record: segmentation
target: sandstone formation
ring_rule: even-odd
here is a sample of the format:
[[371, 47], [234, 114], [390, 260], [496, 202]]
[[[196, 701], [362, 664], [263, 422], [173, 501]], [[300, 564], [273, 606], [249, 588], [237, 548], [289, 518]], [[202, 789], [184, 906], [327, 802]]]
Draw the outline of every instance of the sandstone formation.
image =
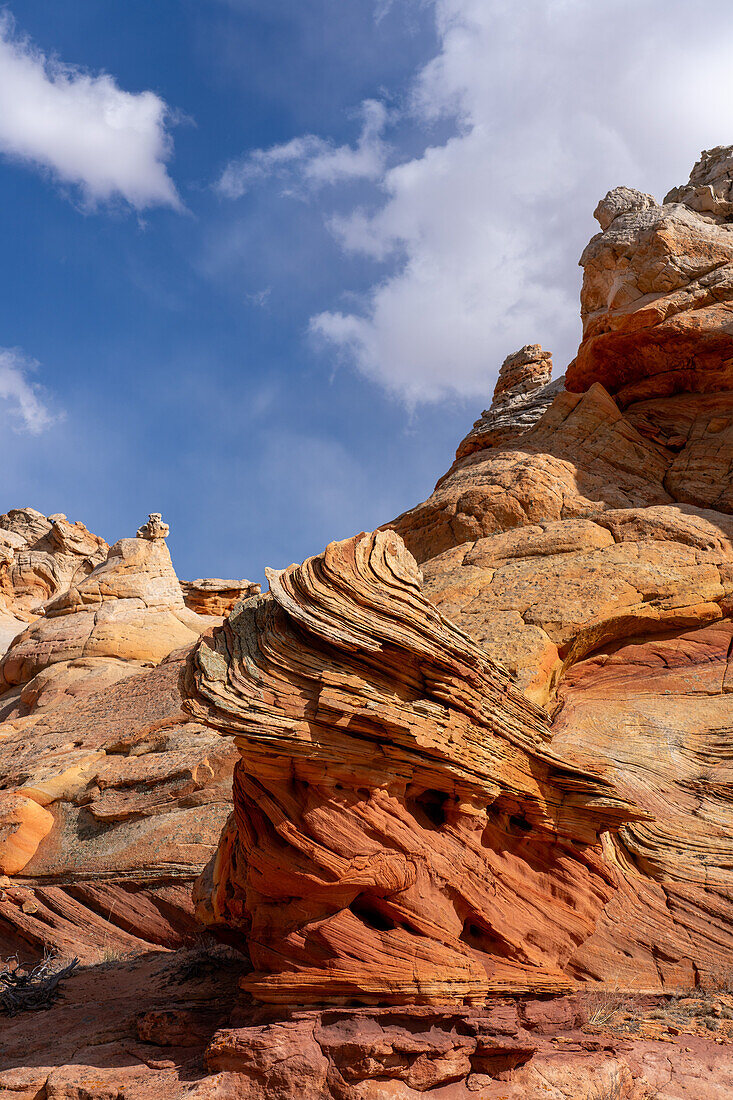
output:
[[161, 953], [77, 971], [65, 984], [63, 1000], [46, 1012], [1, 1019], [0, 1088], [15, 1100], [112, 1100], [426, 1100], [708, 1100], [728, 1100], [733, 1077], [732, 1024], [727, 1018], [733, 998], [683, 998], [676, 1013], [657, 998], [619, 1003], [621, 1027], [588, 1025], [595, 1003], [578, 996], [548, 999], [498, 1000], [482, 1010], [458, 1006], [424, 1007], [296, 1009], [273, 1015], [236, 1000], [236, 983], [243, 966], [231, 957], [183, 952]]
[[[120, 676], [157, 664], [173, 650], [192, 643], [209, 624], [187, 608], [163, 537], [120, 539], [109, 551], [105, 560], [90, 573], [45, 604], [44, 615], [14, 639], [0, 663], [0, 692], [26, 685], [35, 685], [39, 675], [53, 666], [63, 666], [63, 673], [80, 661], [113, 661]], [[57, 683], [61, 669], [55, 668], [52, 683]]]
[[491, 405], [474, 424], [472, 430], [458, 446], [457, 459], [490, 446], [497, 446], [521, 431], [529, 429], [545, 412], [563, 385], [563, 378], [551, 382], [552, 368], [552, 356], [538, 345], [529, 345], [506, 358], [500, 369]]
[[161, 531], [168, 527], [153, 515], [140, 538], [120, 540], [90, 573], [81, 569], [67, 589], [44, 604], [44, 613], [15, 638], [0, 665], [0, 815], [0, 874], [12, 876], [0, 893], [0, 957], [10, 951], [35, 952], [49, 948], [95, 960], [106, 951], [136, 951], [151, 943], [173, 946], [194, 930], [190, 898], [191, 883], [210, 856], [229, 808], [231, 774], [236, 752], [217, 735], [183, 714], [178, 684], [183, 656], [202, 631], [221, 621], [218, 616], [199, 616], [187, 608]]
[[201, 615], [220, 616], [228, 615], [238, 601], [260, 593], [260, 585], [244, 579], [238, 580], [227, 580], [215, 578], [208, 578], [181, 583], [185, 604], [191, 610]]
[[[0, 517], [0, 954], [36, 958], [46, 947], [95, 965], [68, 980], [68, 1002], [51, 1010], [49, 1032], [30, 1019], [11, 1020], [0, 1045], [0, 1088], [21, 1099], [292, 1100], [546, 1100], [721, 1100], [733, 1094], [733, 998], [727, 995], [733, 959], [733, 367], [733, 146], [710, 150], [663, 202], [631, 188], [614, 188], [595, 209], [601, 230], [583, 252], [582, 343], [565, 376], [552, 381], [550, 354], [531, 344], [504, 360], [490, 407], [470, 431], [431, 497], [376, 533], [333, 543], [319, 556], [269, 575], [270, 592], [236, 579], [177, 582], [160, 513], [110, 549], [81, 525], [25, 509]], [[202, 926], [243, 952], [225, 964], [188, 960], [178, 974], [170, 953]], [[589, 990], [600, 990], [600, 1012], [588, 1013]]]
[[46, 517], [32, 508], [13, 509], [0, 517], [0, 655], [27, 623], [43, 613], [44, 603], [84, 577], [105, 558], [108, 548], [105, 541], [90, 533], [82, 523], [71, 523], [61, 513]]
[[552, 715], [552, 746], [602, 768], [617, 790], [648, 815], [604, 839], [606, 862], [618, 884], [595, 928], [567, 964], [574, 976], [647, 989], [711, 986], [727, 981], [733, 930], [730, 865], [733, 830], [730, 765], [729, 662], [733, 632], [733, 414], [730, 293], [733, 236], [728, 197], [733, 171], [733, 147], [704, 154], [688, 185], [670, 194], [663, 204], [624, 187], [609, 193], [595, 212], [603, 229], [583, 253], [583, 342], [566, 375], [566, 388], [528, 431], [519, 423], [512, 438], [460, 455], [429, 500], [391, 523], [423, 565], [426, 595], [447, 616], [506, 664], [524, 690]]
[[150, 513], [148, 519], [148, 521], [139, 528], [136, 534], [137, 539], [145, 539], [150, 541], [163, 540], [168, 537], [170, 530], [169, 525], [163, 522], [161, 513]]
[[235, 737], [241, 756], [234, 777], [234, 818], [225, 831], [216, 860], [198, 887], [200, 919], [238, 930], [256, 969], [246, 985], [261, 1000], [279, 1002], [339, 1001], [345, 997], [396, 1002], [456, 999], [479, 1003], [490, 989], [567, 989], [564, 963], [589, 934], [609, 891], [598, 838], [635, 814], [588, 762], [583, 769], [549, 749], [546, 715], [513, 689], [506, 671], [438, 613], [422, 595], [419, 570], [396, 534], [380, 532], [329, 545], [324, 554], [279, 573], [269, 571], [270, 594], [241, 603], [221, 628], [203, 639], [189, 660], [189, 708], [195, 717]]
[[[669, 192], [663, 205], [649, 204], [648, 197], [618, 188], [604, 199], [605, 208], [613, 205], [613, 219], [599, 218], [603, 231], [591, 240], [580, 260], [585, 272], [580, 302], [584, 336], [577, 357], [567, 370], [567, 389], [580, 393], [594, 381], [602, 383], [622, 407], [678, 393], [696, 397], [691, 404], [694, 411], [701, 396], [733, 390], [733, 236], [730, 229], [733, 207], [729, 200], [733, 146], [705, 153], [692, 171], [689, 184]], [[676, 449], [682, 449], [688, 441], [682, 431]]]

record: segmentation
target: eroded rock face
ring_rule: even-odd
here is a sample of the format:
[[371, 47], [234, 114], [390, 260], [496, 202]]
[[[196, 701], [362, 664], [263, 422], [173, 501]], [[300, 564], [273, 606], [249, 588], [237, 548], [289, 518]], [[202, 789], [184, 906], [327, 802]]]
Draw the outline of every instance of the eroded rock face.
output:
[[[229, 811], [231, 778], [236, 749], [182, 711], [178, 685], [183, 657], [170, 651], [185, 649], [221, 618], [194, 614], [186, 605], [158, 524], [155, 538], [121, 539], [92, 572], [80, 570], [74, 583], [44, 605], [45, 613], [16, 638], [0, 664], [0, 872], [11, 878], [0, 892], [0, 958], [17, 951], [32, 956], [48, 948], [96, 962], [104, 952], [136, 952], [155, 944], [174, 946], [195, 929], [190, 898], [191, 883], [210, 856]], [[48, 537], [49, 520], [27, 511], [9, 514], [28, 538]], [[74, 530], [82, 547], [86, 537]]]
[[[678, 1010], [656, 998], [627, 1003], [635, 1028], [586, 1026], [594, 1001], [577, 996], [548, 999], [496, 1000], [486, 1007], [440, 1006], [296, 1008], [282, 1012], [236, 1003], [236, 981], [243, 968], [235, 957], [207, 958], [198, 966], [193, 952], [157, 953], [136, 960], [111, 962], [100, 968], [80, 969], [64, 982], [64, 998], [46, 1012], [25, 1013], [2, 1021], [4, 1043], [0, 1044], [0, 1090], [20, 1100], [46, 1096], [59, 1100], [265, 1100], [531, 1100], [728, 1100], [733, 1069], [730, 1022], [692, 1012], [730, 1012], [731, 997], [680, 1000]], [[707, 1031], [703, 1019], [720, 1027]]]
[[[86, 1048], [79, 1041], [93, 995], [81, 973], [74, 1013], [65, 1012], [58, 1050], [19, 1021], [11, 1026], [0, 1084], [20, 1096], [82, 1096], [102, 1100], [126, 1090], [210, 1100], [267, 1100], [274, 1096], [345, 1100], [452, 1098], [725, 1097], [731, 1090], [730, 1028], [711, 1038], [662, 1024], [655, 1008], [643, 1036], [581, 1033], [576, 998], [502, 1000], [491, 993], [560, 992], [578, 983], [651, 991], [729, 987], [733, 931], [733, 792], [731, 714], [733, 634], [733, 388], [728, 385], [731, 148], [710, 151], [664, 204], [625, 187], [609, 192], [596, 211], [602, 230], [585, 255], [583, 342], [567, 383], [551, 382], [548, 354], [531, 344], [505, 363], [491, 409], [478, 421], [431, 498], [393, 523], [422, 569], [391, 530], [332, 544], [323, 555], [270, 576], [269, 594], [250, 593], [244, 581], [174, 582], [158, 514], [100, 564], [84, 548], [63, 590], [16, 569], [12, 600], [33, 622], [2, 663], [0, 750], [0, 954], [55, 948], [98, 960], [105, 950], [137, 952], [176, 945], [194, 926], [187, 891], [197, 869], [210, 860], [195, 889], [201, 922], [248, 949], [255, 970], [243, 979], [244, 998], [227, 1019], [211, 981], [203, 998], [175, 999], [159, 963], [145, 963], [155, 993], [136, 987], [117, 1004], [106, 989]], [[22, 510], [0, 527], [7, 562], [47, 538], [60, 519]], [[183, 648], [160, 660], [173, 621], [191, 631]], [[191, 610], [229, 615], [222, 625]], [[235, 759], [232, 817], [228, 784]]]
[[733, 162], [728, 148], [703, 155], [688, 184], [658, 205], [650, 197], [620, 187], [605, 197], [596, 212], [603, 230], [584, 252], [583, 343], [567, 374], [567, 387], [535, 425], [503, 446], [488, 446], [457, 460], [428, 501], [392, 523], [422, 563], [426, 594], [444, 613], [505, 663], [523, 689], [552, 715], [553, 746], [611, 770], [617, 790], [647, 813], [647, 820], [626, 824], [603, 847], [618, 886], [595, 928], [567, 964], [574, 976], [652, 990], [725, 983], [732, 936], [730, 853], [733, 842], [733, 800], [730, 796], [730, 657], [733, 605], [733, 416], [730, 347], [731, 226], [728, 199]]
[[324, 554], [279, 573], [269, 572], [270, 594], [241, 603], [221, 628], [202, 640], [189, 660], [186, 691], [193, 716], [235, 738], [241, 754], [234, 781], [234, 818], [224, 833], [216, 860], [198, 886], [199, 916], [210, 924], [235, 928], [247, 946], [256, 970], [245, 985], [259, 999], [276, 1002], [332, 1001], [347, 998], [393, 1001], [481, 1000], [490, 989], [558, 990], [568, 986], [564, 963], [594, 927], [597, 913], [613, 889], [600, 860], [599, 834], [635, 814], [588, 762], [582, 768], [549, 750], [546, 715], [512, 687], [507, 672], [437, 612], [422, 595], [420, 572], [398, 537], [388, 531], [329, 545]]
[[623, 188], [610, 193], [596, 212], [603, 231], [591, 240], [581, 258], [584, 274], [581, 304], [583, 339], [576, 358], [567, 371], [567, 389], [580, 393], [594, 381], [602, 383], [624, 408], [636, 402], [682, 393], [716, 393], [733, 389], [733, 236], [730, 223], [733, 206], [729, 198], [733, 173], [733, 146], [705, 153], [692, 171], [689, 184], [668, 194], [663, 205], [636, 202], [614, 203], [618, 212], [608, 210]]
[[244, 579], [238, 580], [229, 580], [214, 578], [207, 578], [181, 583], [185, 603], [188, 608], [198, 614], [218, 616], [224, 616], [230, 613], [238, 601], [259, 594], [261, 590], [260, 585]]
[[118, 664], [129, 663], [137, 669], [156, 664], [174, 650], [192, 642], [210, 625], [187, 608], [164, 540], [136, 538], [117, 541], [99, 566], [45, 605], [45, 615], [15, 638], [0, 665], [0, 691], [27, 684], [44, 670], [59, 663], [103, 658]]
[[508, 445], [481, 449], [457, 461], [437, 485], [432, 497], [387, 525], [399, 533], [420, 564], [457, 546], [523, 526], [586, 517], [602, 510], [674, 503], [665, 485], [665, 477], [673, 458], [672, 453], [637, 429], [602, 386], [596, 383], [585, 394], [560, 393], [540, 420], [528, 431], [517, 435]]
[[32, 508], [13, 509], [0, 517], [0, 655], [6, 650], [12, 639], [43, 611], [44, 604], [76, 581], [85, 578], [105, 557], [109, 548], [103, 540], [94, 535], [81, 523], [71, 523], [61, 513], [46, 517]]
[[730, 221], [733, 216], [733, 146], [728, 145], [701, 152], [701, 158], [692, 169], [688, 184], [671, 190], [665, 197], [664, 203], [682, 203], [696, 211], [722, 221]]
[[474, 424], [473, 429], [459, 445], [456, 455], [457, 459], [490, 446], [498, 446], [525, 432], [537, 422], [563, 387], [563, 378], [551, 383], [552, 356], [538, 345], [528, 345], [506, 358], [500, 370], [491, 405]]

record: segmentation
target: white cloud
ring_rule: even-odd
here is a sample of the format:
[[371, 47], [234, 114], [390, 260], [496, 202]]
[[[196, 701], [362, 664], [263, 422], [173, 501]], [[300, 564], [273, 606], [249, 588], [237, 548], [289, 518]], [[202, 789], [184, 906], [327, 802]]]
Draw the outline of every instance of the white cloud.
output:
[[579, 338], [577, 258], [596, 227], [590, 216], [599, 197], [621, 182], [661, 195], [685, 179], [701, 148], [732, 141], [733, 68], [728, 63], [733, 32], [733, 6], [700, 0], [691, 19], [689, 3], [673, 0], [493, 0], [432, 0], [441, 49], [413, 80], [412, 121], [428, 135], [438, 119], [453, 125], [452, 135], [380, 174], [375, 205], [326, 219], [343, 248], [388, 265], [356, 308], [326, 310], [311, 320], [311, 332], [352, 361], [360, 371], [406, 402], [437, 401], [454, 394], [487, 398], [502, 358], [526, 343], [540, 341], [553, 352], [560, 371], [573, 355]]
[[158, 205], [182, 206], [165, 164], [172, 152], [172, 143], [165, 127], [170, 112], [162, 99], [151, 91], [132, 94], [122, 90], [108, 74], [93, 75], [45, 56], [27, 40], [17, 36], [10, 15], [0, 14], [0, 153], [51, 172], [60, 182], [78, 186], [87, 205], [120, 197], [137, 209]]
[[11, 421], [18, 430], [24, 430], [32, 434], [40, 434], [60, 418], [58, 414], [52, 413], [48, 405], [44, 389], [29, 377], [38, 367], [37, 363], [23, 354], [19, 349], [0, 348], [0, 401], [6, 402]]
[[381, 102], [367, 99], [361, 106], [362, 130], [355, 146], [344, 145], [338, 146], [316, 135], [308, 134], [266, 149], [258, 149], [227, 165], [216, 186], [218, 191], [227, 198], [239, 198], [255, 183], [273, 177], [279, 178], [298, 186], [307, 185], [314, 189], [356, 179], [374, 180], [380, 178], [385, 168], [388, 150], [382, 138], [387, 119], [387, 110]]

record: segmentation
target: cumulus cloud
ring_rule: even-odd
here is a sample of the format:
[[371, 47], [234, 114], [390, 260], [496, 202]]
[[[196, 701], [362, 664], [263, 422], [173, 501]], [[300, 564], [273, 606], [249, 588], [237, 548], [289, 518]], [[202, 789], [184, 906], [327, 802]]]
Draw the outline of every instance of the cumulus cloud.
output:
[[216, 186], [220, 194], [231, 199], [239, 198], [256, 183], [274, 177], [290, 183], [290, 190], [306, 185], [312, 189], [358, 179], [373, 180], [380, 178], [385, 168], [388, 149], [382, 137], [387, 120], [387, 110], [381, 102], [367, 99], [361, 106], [362, 129], [356, 144], [338, 146], [316, 135], [308, 134], [268, 148], [253, 150], [244, 157], [228, 164]]
[[590, 216], [599, 197], [621, 182], [662, 196], [668, 188], [684, 181], [701, 148], [733, 141], [729, 105], [733, 91], [733, 70], [729, 63], [733, 8], [702, 0], [691, 20], [689, 5], [675, 0], [596, 0], [431, 0], [441, 49], [414, 79], [408, 120], [427, 137], [421, 154], [385, 162], [371, 206], [325, 218], [344, 250], [384, 264], [382, 273], [356, 305], [337, 303], [311, 320], [311, 332], [385, 389], [410, 404], [458, 395], [487, 398], [502, 358], [527, 342], [543, 342], [562, 370], [574, 353], [579, 338], [577, 258], [596, 227]]
[[3, 403], [11, 422], [16, 429], [36, 435], [41, 433], [59, 419], [58, 415], [50, 410], [44, 388], [30, 377], [37, 370], [38, 364], [26, 356], [18, 349], [0, 348], [0, 399]]
[[175, 187], [165, 166], [173, 148], [166, 126], [170, 113], [164, 101], [150, 90], [132, 94], [122, 90], [108, 74], [93, 75], [49, 57], [17, 34], [8, 13], [0, 16], [0, 153], [50, 172], [59, 181], [79, 187], [84, 201], [90, 205], [120, 197], [138, 210], [156, 205], [181, 206]]

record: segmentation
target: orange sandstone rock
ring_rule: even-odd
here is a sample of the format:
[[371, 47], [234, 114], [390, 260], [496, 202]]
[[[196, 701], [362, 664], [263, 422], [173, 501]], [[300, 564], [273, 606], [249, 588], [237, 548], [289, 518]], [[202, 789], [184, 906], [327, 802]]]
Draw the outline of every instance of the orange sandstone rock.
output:
[[587, 762], [583, 768], [549, 749], [546, 716], [511, 686], [508, 674], [424, 599], [417, 565], [394, 533], [380, 533], [331, 544], [323, 554], [277, 574], [269, 570], [270, 594], [241, 603], [221, 628], [202, 640], [189, 660], [186, 690], [192, 715], [236, 739], [242, 757], [234, 774], [234, 821], [225, 831], [217, 857], [198, 887], [199, 915], [213, 926], [226, 925], [245, 941], [256, 970], [245, 985], [258, 999], [275, 1002], [336, 1001], [345, 998], [392, 1001], [482, 1000], [490, 989], [567, 989], [564, 962], [590, 932], [611, 887], [600, 858], [599, 834], [636, 814]]
[[[592, 382], [601, 382], [625, 407], [634, 402], [681, 392], [710, 393], [733, 389], [733, 238], [729, 225], [733, 209], [729, 200], [733, 161], [733, 146], [706, 153], [693, 169], [688, 185], [668, 193], [663, 205], [648, 205], [642, 209], [630, 202], [617, 201], [612, 221], [598, 215], [603, 231], [591, 240], [580, 261], [585, 271], [580, 303], [584, 337], [576, 359], [567, 370], [566, 387], [575, 392], [586, 389]], [[605, 198], [606, 206], [616, 197], [627, 189], [618, 189]]]
[[221, 616], [229, 614], [238, 601], [260, 593], [260, 585], [246, 580], [227, 580], [215, 578], [207, 578], [181, 583], [185, 603], [188, 608], [200, 615]]
[[47, 604], [44, 617], [33, 623], [14, 640], [0, 664], [0, 691], [26, 684], [49, 666], [83, 659], [108, 658], [118, 669], [121, 662], [136, 662], [138, 668], [157, 663], [175, 649], [193, 642], [209, 624], [187, 608], [164, 539], [120, 539], [110, 550], [105, 560], [90, 573]]
[[40, 806], [33, 799], [12, 793], [0, 792], [0, 874], [13, 875], [23, 870], [53, 826], [53, 816]]
[[86, 575], [105, 558], [108, 547], [105, 541], [90, 533], [82, 523], [70, 524], [62, 513], [47, 517], [33, 509], [13, 509], [0, 517], [0, 656], [14, 638], [31, 621], [41, 614], [46, 601], [66, 589], [70, 584]]
[[646, 990], [726, 983], [733, 932], [729, 872], [733, 834], [733, 805], [729, 796], [731, 743], [729, 660], [733, 611], [733, 419], [730, 294], [733, 148], [705, 153], [688, 186], [668, 195], [663, 205], [623, 187], [609, 193], [596, 210], [602, 230], [583, 255], [583, 343], [567, 374], [567, 386], [535, 425], [498, 446], [487, 445], [457, 460], [428, 501], [392, 523], [422, 562], [427, 597], [508, 666], [526, 692], [553, 715], [553, 746], [604, 769], [620, 792], [647, 814], [604, 841], [605, 863], [617, 886], [594, 930], [567, 963], [568, 974]]
[[153, 943], [174, 946], [195, 929], [190, 896], [191, 883], [209, 859], [229, 810], [232, 767], [238, 753], [221, 738], [183, 713], [178, 685], [183, 656], [168, 657], [170, 650], [189, 645], [220, 618], [197, 615], [186, 607], [161, 531], [167, 527], [153, 515], [145, 536], [116, 543], [103, 563], [45, 605], [46, 613], [14, 641], [0, 666], [4, 694], [0, 695], [0, 870], [14, 877], [0, 897], [0, 955], [42, 953], [45, 947], [96, 962], [105, 951], [140, 952]]

